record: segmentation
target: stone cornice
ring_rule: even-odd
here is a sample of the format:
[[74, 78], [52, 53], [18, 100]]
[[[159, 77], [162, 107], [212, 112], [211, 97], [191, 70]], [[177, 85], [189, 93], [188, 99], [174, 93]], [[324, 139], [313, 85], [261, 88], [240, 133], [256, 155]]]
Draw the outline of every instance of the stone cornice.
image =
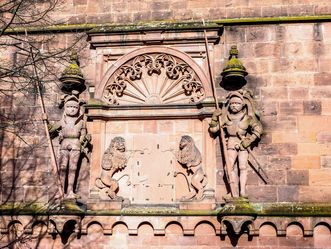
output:
[[32, 205], [12, 204], [6, 204], [0, 205], [0, 215], [48, 215], [69, 215], [92, 216], [226, 216], [233, 215], [237, 216], [244, 215], [278, 217], [331, 217], [331, 203], [294, 203], [290, 202], [278, 203], [246, 203], [242, 203], [228, 204], [220, 206], [214, 209], [207, 210], [193, 209], [179, 209], [177, 205], [171, 206], [130, 206], [120, 209], [98, 210], [99, 211], [91, 210], [73, 205], [58, 209], [43, 203], [36, 203]]
[[[202, 21], [163, 21], [162, 22], [150, 21], [134, 23], [120, 24], [109, 23], [99, 24], [94, 23], [70, 24], [59, 24], [47, 26], [32, 26], [24, 28], [22, 27], [8, 29], [5, 31], [5, 35], [21, 34], [25, 34], [25, 30], [30, 34], [56, 32], [60, 33], [67, 32], [85, 32], [93, 30], [97, 31], [116, 32], [136, 31], [168, 30], [203, 29]], [[327, 22], [331, 21], [331, 15], [314, 15], [310, 16], [290, 16], [268, 17], [257, 17], [243, 18], [225, 19], [209, 20], [207, 27], [227, 26], [246, 25], [272, 24], [291, 23], [302, 23]]]

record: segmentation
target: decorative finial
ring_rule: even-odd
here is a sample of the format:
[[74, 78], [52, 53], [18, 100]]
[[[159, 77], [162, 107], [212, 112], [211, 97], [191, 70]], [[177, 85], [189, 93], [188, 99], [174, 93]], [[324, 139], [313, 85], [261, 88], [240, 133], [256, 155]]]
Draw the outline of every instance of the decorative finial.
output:
[[235, 58], [239, 58], [238, 57], [239, 52], [236, 45], [233, 45], [233, 47], [232, 45], [229, 53], [230, 54], [229, 59], [229, 60], [233, 57], [235, 56]]
[[63, 84], [62, 90], [66, 92], [71, 92], [72, 90], [76, 90], [80, 92], [82, 92], [85, 88], [85, 79], [80, 68], [79, 64], [78, 55], [76, 51], [72, 51], [71, 55], [70, 56], [70, 61], [69, 65], [65, 68], [60, 78], [60, 80]]
[[229, 53], [229, 59], [224, 68], [222, 74], [221, 72], [222, 78], [222, 80], [220, 84], [225, 90], [237, 90], [241, 88], [246, 84], [246, 80], [245, 78], [248, 74], [246, 70], [246, 69], [238, 58], [239, 53], [236, 45], [232, 45], [230, 50]]

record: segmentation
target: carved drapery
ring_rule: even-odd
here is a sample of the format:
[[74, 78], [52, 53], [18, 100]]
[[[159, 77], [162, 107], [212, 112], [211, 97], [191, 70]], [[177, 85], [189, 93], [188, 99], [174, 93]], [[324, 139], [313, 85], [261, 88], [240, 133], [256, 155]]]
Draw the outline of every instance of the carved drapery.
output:
[[198, 102], [206, 95], [201, 81], [190, 65], [178, 58], [172, 55], [164, 53], [151, 53], [139, 55], [130, 60], [115, 71], [107, 82], [102, 95], [103, 100], [112, 105], [133, 104], [170, 104]]

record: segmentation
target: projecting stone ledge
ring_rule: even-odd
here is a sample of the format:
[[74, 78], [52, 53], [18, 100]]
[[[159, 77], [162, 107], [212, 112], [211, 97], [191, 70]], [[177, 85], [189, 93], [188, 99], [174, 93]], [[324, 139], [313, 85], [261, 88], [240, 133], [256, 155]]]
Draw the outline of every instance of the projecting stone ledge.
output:
[[3, 218], [0, 229], [2, 233], [7, 233], [13, 224], [21, 224], [27, 233], [31, 232], [36, 224], [44, 224], [47, 228], [48, 234], [60, 233], [69, 224], [75, 224], [76, 233], [84, 235], [88, 233], [88, 227], [92, 224], [100, 224], [105, 235], [109, 235], [113, 233], [113, 228], [120, 222], [126, 226], [130, 235], [136, 235], [141, 224], [149, 223], [153, 228], [155, 235], [164, 235], [167, 226], [174, 223], [179, 224], [183, 229], [183, 235], [194, 235], [195, 229], [201, 222], [210, 224], [215, 231], [215, 235], [226, 235], [231, 231], [239, 236], [243, 231], [247, 231], [250, 236], [258, 236], [260, 232], [260, 228], [265, 224], [271, 224], [275, 229], [278, 236], [284, 236], [288, 226], [293, 225], [299, 226], [302, 230], [304, 236], [312, 236], [315, 227], [322, 224], [331, 227], [331, 204], [325, 203], [316, 204], [304, 203], [237, 203], [224, 205], [212, 210], [181, 210], [175, 206], [152, 206], [148, 207], [136, 206], [132, 206], [116, 210], [106, 210], [100, 211], [86, 210], [82, 207], [69, 205], [61, 206], [61, 208], [54, 206], [50, 207], [46, 205], [36, 204], [23, 206], [19, 205], [0, 205], [0, 214]]

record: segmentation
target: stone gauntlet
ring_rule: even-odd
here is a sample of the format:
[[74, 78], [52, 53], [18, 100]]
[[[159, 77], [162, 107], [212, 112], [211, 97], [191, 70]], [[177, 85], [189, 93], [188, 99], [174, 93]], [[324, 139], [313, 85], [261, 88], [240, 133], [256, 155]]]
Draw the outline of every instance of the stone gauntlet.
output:
[[218, 126], [219, 123], [218, 118], [221, 114], [221, 112], [222, 114], [221, 109], [216, 109], [213, 114], [212, 116], [211, 123], [209, 125], [210, 127], [214, 127]]
[[256, 140], [257, 136], [254, 134], [253, 134], [248, 137], [243, 138], [241, 142], [241, 147], [244, 147], [242, 148], [246, 149]]

